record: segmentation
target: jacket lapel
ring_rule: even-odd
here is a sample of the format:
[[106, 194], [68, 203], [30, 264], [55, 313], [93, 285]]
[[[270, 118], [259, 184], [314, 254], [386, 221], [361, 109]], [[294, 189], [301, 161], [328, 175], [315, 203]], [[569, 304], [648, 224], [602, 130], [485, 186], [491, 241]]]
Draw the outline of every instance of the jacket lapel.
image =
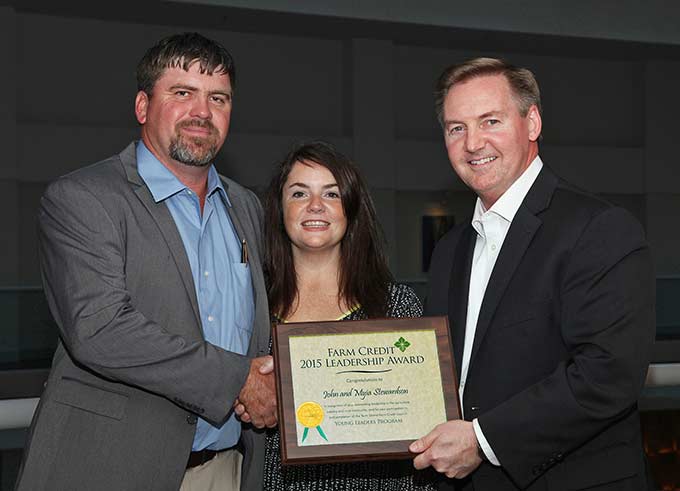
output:
[[542, 222], [536, 215], [548, 207], [557, 183], [557, 178], [544, 164], [544, 166], [516, 214], [512, 222], [490, 277], [482, 304], [477, 324], [470, 362], [471, 365], [486, 333], [490, 325], [497, 308], [517, 267], [523, 259], [526, 251]]
[[156, 223], [171, 252], [184, 286], [197, 322], [197, 326], [202, 336], [200, 316], [193, 279], [190, 266], [183, 243], [171, 214], [164, 203], [156, 203], [146, 185], [137, 171], [136, 156], [136, 146], [133, 141], [120, 155], [121, 160], [128, 180], [131, 184], [135, 193]]
[[452, 340], [457, 373], [460, 377], [464, 343], [470, 277], [473, 254], [476, 238], [476, 234], [472, 226], [468, 224], [462, 233], [455, 251], [449, 287], [449, 322], [452, 333]]

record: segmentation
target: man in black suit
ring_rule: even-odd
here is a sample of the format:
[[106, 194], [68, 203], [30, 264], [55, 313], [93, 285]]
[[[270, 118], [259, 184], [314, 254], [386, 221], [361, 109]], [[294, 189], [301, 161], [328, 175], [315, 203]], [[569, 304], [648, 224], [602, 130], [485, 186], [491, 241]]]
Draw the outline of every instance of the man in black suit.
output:
[[441, 487], [470, 490], [646, 490], [637, 400], [645, 379], [654, 332], [654, 277], [650, 253], [640, 224], [627, 212], [564, 182], [542, 163], [537, 150], [542, 126], [539, 88], [532, 73], [496, 59], [480, 58], [447, 69], [439, 79], [437, 107], [451, 164], [458, 175], [478, 196], [472, 222], [461, 224], [443, 237], [434, 251], [426, 315], [447, 315], [450, 321], [464, 419], [443, 423], [411, 446], [416, 468], [432, 467], [447, 477]]

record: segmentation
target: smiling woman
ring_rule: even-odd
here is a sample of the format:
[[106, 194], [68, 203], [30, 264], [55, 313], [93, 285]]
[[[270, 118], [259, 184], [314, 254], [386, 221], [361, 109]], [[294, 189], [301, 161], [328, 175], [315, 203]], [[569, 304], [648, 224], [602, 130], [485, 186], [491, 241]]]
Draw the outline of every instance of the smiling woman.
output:
[[266, 268], [268, 272], [270, 309], [280, 318], [290, 320], [321, 320], [318, 315], [335, 320], [359, 304], [372, 317], [385, 315], [389, 286], [393, 281], [384, 252], [384, 240], [367, 186], [353, 163], [329, 144], [324, 142], [312, 142], [300, 145], [293, 149], [277, 167], [276, 174], [270, 183], [266, 198], [266, 223], [270, 224], [265, 231], [267, 247]]
[[344, 213], [338, 185], [332, 173], [327, 168], [313, 162], [304, 160], [295, 163], [289, 174], [283, 189], [282, 203], [285, 228], [293, 246], [293, 254], [300, 254], [300, 250], [325, 254], [329, 258], [340, 255], [340, 244], [347, 227], [347, 220]]
[[[410, 286], [395, 284], [386, 262], [382, 235], [368, 190], [354, 163], [325, 142], [313, 142], [295, 147], [279, 165], [267, 192], [265, 230], [267, 249], [265, 264], [268, 283], [268, 296], [274, 319], [279, 322], [300, 321], [356, 320], [371, 317], [418, 317], [423, 314], [420, 302]], [[277, 429], [268, 433], [265, 460], [264, 488], [270, 490], [286, 489], [375, 491], [382, 490], [432, 490], [432, 474], [414, 470], [410, 461], [312, 465], [282, 467], [280, 457], [280, 436]], [[378, 348], [368, 347], [371, 352]]]

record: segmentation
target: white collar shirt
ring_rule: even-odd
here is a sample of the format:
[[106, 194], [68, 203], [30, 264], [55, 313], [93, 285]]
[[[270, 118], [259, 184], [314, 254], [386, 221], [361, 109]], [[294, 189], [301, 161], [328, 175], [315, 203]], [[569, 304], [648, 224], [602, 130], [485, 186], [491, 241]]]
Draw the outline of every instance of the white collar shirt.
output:
[[[472, 220], [472, 225], [477, 234], [473, 255], [469, 289], [463, 354], [459, 386], [459, 393], [462, 403], [476, 329], [480, 311], [490, 277], [510, 226], [514, 217], [544, 165], [538, 155], [523, 173], [493, 205], [487, 211], [480, 198], [477, 198]], [[481, 447], [491, 462], [496, 465], [500, 465], [484, 436], [475, 418], [473, 422], [476, 435]]]

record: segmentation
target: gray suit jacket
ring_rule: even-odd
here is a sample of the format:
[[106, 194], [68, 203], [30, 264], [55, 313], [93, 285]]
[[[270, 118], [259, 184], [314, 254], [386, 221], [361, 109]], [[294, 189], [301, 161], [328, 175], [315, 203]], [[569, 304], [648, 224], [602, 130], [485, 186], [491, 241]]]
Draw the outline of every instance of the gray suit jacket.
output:
[[[31, 425], [31, 429], [17, 485], [18, 490], [171, 490], [179, 488], [193, 440], [197, 415], [216, 425], [225, 421], [246, 378], [251, 358], [267, 354], [270, 331], [267, 300], [261, 265], [261, 207], [255, 195], [229, 179], [223, 179], [232, 204], [229, 213], [240, 238], [247, 240], [255, 299], [255, 324], [247, 357], [220, 349], [204, 340], [189, 262], [172, 216], [164, 203], [156, 204], [137, 171], [134, 143], [119, 155], [64, 176], [49, 186], [39, 208], [40, 254], [44, 286], [49, 305], [60, 331], [60, 341], [46, 387]], [[245, 426], [241, 437], [245, 448], [242, 490], [261, 489], [263, 446], [262, 434]]]

